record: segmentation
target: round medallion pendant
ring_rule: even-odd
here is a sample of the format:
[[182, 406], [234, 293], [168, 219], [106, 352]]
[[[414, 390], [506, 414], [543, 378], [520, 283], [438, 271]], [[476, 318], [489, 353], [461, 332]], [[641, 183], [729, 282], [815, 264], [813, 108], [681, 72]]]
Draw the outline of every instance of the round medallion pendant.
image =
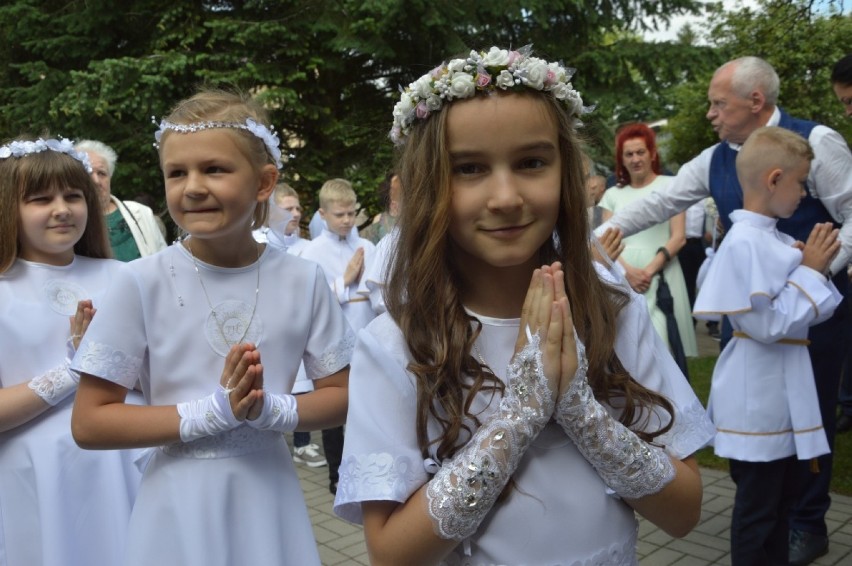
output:
[[86, 290], [76, 283], [57, 279], [52, 279], [45, 282], [43, 288], [47, 301], [51, 309], [59, 314], [70, 316], [75, 314], [77, 307], [77, 303], [81, 300], [88, 298]]
[[257, 312], [252, 316], [254, 310], [252, 306], [241, 301], [229, 300], [215, 305], [215, 311], [209, 312], [205, 324], [205, 336], [212, 349], [221, 356], [225, 357], [232, 346], [241, 342], [253, 342], [256, 346], [262, 334], [262, 323]]

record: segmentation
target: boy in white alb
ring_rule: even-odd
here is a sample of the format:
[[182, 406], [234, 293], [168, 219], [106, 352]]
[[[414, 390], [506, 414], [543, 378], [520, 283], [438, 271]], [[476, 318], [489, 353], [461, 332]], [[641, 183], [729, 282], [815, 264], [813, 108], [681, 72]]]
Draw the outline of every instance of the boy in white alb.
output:
[[743, 209], [731, 213], [732, 226], [715, 255], [694, 304], [695, 318], [710, 319], [726, 316], [731, 320], [734, 337], [719, 356], [713, 375], [708, 411], [717, 431], [714, 441], [716, 455], [729, 458], [731, 475], [737, 486], [731, 531], [731, 564], [788, 564], [788, 513], [803, 482], [796, 460], [812, 459], [830, 451], [822, 424], [807, 343], [808, 328], [830, 317], [843, 297], [824, 275], [839, 248], [838, 231], [829, 223], [817, 224], [804, 245], [776, 229], [777, 219], [791, 216], [805, 195], [805, 186], [813, 153], [806, 140], [796, 133], [777, 127], [764, 127], [752, 132], [736, 159], [737, 176], [743, 189]]
[[362, 276], [372, 261], [376, 248], [370, 241], [360, 237], [353, 229], [356, 215], [356, 196], [349, 182], [343, 179], [332, 179], [324, 183], [319, 193], [320, 208], [319, 212], [326, 225], [321, 234], [306, 245], [300, 257], [314, 261], [322, 267], [328, 281], [354, 331], [366, 326], [375, 316], [367, 297], [359, 291], [359, 284]]
[[[331, 179], [323, 184], [319, 192], [320, 207], [318, 212], [326, 223], [322, 233], [306, 245], [301, 253], [301, 257], [318, 263], [325, 274], [326, 279], [352, 328], [356, 333], [375, 317], [368, 296], [359, 290], [361, 279], [373, 259], [376, 247], [370, 241], [358, 236], [355, 226], [356, 210], [356, 195], [349, 182], [343, 179]], [[332, 494], [336, 493], [338, 478], [338, 469], [342, 458], [343, 442], [343, 427], [323, 431], [323, 442], [329, 469], [329, 487]]]

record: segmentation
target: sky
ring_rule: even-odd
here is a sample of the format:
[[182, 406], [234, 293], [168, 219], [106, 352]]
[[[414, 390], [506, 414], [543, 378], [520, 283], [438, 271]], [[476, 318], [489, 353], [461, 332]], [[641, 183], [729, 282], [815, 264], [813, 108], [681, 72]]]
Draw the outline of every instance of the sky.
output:
[[[678, 31], [687, 23], [692, 24], [694, 29], [700, 30], [706, 19], [702, 16], [676, 16], [671, 19], [670, 24], [667, 29], [662, 29], [656, 32], [647, 32], [643, 35], [647, 41], [671, 41], [676, 39]], [[722, 3], [726, 10], [738, 10], [745, 7], [754, 8], [758, 7], [758, 0], [723, 0]], [[852, 12], [852, 2], [845, 0], [840, 4], [844, 13], [848, 13]], [[825, 0], [818, 0], [815, 4], [817, 10], [828, 10], [828, 2]]]

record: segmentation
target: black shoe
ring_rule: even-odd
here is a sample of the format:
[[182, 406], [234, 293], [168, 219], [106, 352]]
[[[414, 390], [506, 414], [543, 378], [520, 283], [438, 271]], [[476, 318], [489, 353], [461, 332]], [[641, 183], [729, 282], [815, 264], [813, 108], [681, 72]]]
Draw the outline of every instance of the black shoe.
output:
[[805, 566], [809, 564], [819, 557], [823, 556], [828, 553], [828, 536], [792, 529], [790, 531], [789, 556], [789, 564], [792, 566]]
[[836, 433], [844, 433], [852, 430], [852, 415], [844, 414], [840, 415], [837, 419], [836, 424]]

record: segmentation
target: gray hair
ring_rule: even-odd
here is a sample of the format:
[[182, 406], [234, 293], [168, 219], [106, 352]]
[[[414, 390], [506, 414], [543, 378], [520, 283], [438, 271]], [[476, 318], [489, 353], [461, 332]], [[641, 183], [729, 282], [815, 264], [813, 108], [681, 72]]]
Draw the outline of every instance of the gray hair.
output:
[[109, 146], [100, 141], [92, 140], [79, 140], [75, 145], [76, 151], [81, 151], [94, 153], [100, 156], [106, 161], [108, 169], [109, 176], [112, 177], [115, 170], [118, 156], [116, 152]]
[[764, 96], [767, 105], [772, 106], [777, 105], [780, 86], [780, 80], [772, 65], [760, 58], [752, 56], [745, 56], [728, 62], [719, 69], [733, 65], [733, 71], [731, 77], [731, 88], [739, 97], [748, 98], [754, 90], [761, 92]]

